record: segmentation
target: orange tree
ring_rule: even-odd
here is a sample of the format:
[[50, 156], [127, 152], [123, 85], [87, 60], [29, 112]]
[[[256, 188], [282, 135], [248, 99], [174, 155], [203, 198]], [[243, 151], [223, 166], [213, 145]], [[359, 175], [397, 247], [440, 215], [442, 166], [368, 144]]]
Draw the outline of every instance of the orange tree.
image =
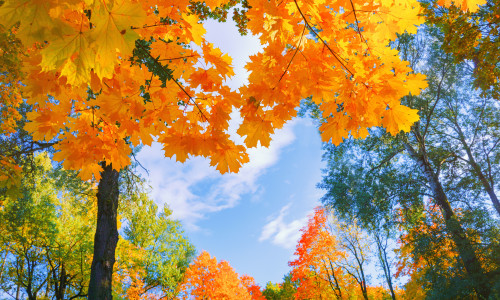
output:
[[232, 299], [236, 300], [243, 299], [254, 300], [264, 299], [259, 287], [255, 284], [253, 277], [245, 275], [239, 277], [227, 261], [223, 261], [217, 262], [217, 258], [210, 256], [209, 252], [203, 251], [193, 262], [186, 271], [184, 281], [180, 287], [182, 298], [197, 299]]
[[326, 214], [322, 207], [317, 207], [314, 212], [309, 218], [307, 226], [301, 229], [302, 233], [294, 254], [298, 257], [288, 264], [293, 268], [291, 273], [293, 281], [298, 282], [298, 287], [295, 295], [296, 299], [309, 299], [312, 297], [315, 299], [345, 299], [350, 297], [355, 288], [355, 283], [344, 270], [339, 263], [346, 258], [347, 254], [341, 247], [335, 236], [330, 232]]
[[[248, 159], [246, 148], [258, 145], [268, 146], [271, 134], [294, 116], [301, 99], [310, 96], [321, 108], [326, 121], [321, 128], [323, 140], [339, 144], [346, 136], [365, 137], [369, 126], [382, 126], [395, 135], [401, 130], [408, 131], [412, 123], [418, 119], [417, 111], [401, 105], [399, 99], [408, 93], [417, 94], [425, 84], [423, 75], [412, 74], [407, 62], [401, 61], [396, 51], [386, 45], [401, 31], [413, 32], [422, 21], [418, 16], [420, 9], [415, 0], [327, 1], [292, 0], [280, 1], [249, 0], [245, 1], [208, 0], [204, 2], [164, 0], [6, 0], [0, 8], [0, 24], [22, 44], [22, 96], [31, 108], [25, 128], [31, 132], [35, 141], [51, 141], [56, 152], [53, 157], [67, 169], [78, 170], [82, 179], [98, 179], [98, 216], [89, 293], [89, 299], [109, 299], [115, 250], [118, 237], [116, 218], [119, 190], [118, 171], [130, 163], [131, 147], [139, 145], [149, 145], [155, 139], [162, 144], [166, 157], [173, 157], [182, 162], [192, 155], [205, 156], [221, 173], [236, 172]], [[259, 35], [264, 50], [253, 57], [247, 67], [250, 72], [248, 84], [233, 92], [224, 81], [233, 74], [230, 58], [204, 39], [205, 30], [200, 20], [207, 17], [224, 19], [227, 9], [241, 1], [244, 12], [237, 15], [240, 29]], [[227, 131], [231, 114], [236, 109], [244, 117], [237, 133], [245, 137], [244, 145], [234, 144]], [[1, 106], [12, 112], [22, 104], [18, 97], [2, 97]], [[2, 164], [2, 174], [11, 174], [12, 164]], [[8, 43], [2, 51], [6, 54], [13, 43]], [[11, 130], [8, 125], [2, 127], [2, 134]], [[9, 176], [2, 176], [3, 181], [9, 181]], [[10, 118], [8, 113], [1, 118]]]

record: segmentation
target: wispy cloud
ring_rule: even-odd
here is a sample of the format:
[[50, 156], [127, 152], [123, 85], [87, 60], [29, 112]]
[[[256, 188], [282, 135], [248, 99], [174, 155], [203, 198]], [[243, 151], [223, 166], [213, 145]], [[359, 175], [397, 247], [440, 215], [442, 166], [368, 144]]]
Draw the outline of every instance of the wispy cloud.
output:
[[289, 210], [292, 204], [290, 203], [281, 208], [280, 212], [276, 215], [271, 217], [269, 222], [263, 227], [259, 240], [261, 242], [269, 240], [274, 244], [282, 247], [286, 249], [293, 249], [299, 239], [301, 234], [300, 230], [307, 222], [307, 217], [296, 219], [290, 222], [285, 222], [285, 217], [289, 214]]

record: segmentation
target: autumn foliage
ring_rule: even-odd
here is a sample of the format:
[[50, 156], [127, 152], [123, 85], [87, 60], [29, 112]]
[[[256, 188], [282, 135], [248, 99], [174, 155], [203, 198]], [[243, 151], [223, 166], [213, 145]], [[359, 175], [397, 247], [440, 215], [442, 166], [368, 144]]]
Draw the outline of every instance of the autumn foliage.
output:
[[[129, 164], [130, 146], [149, 145], [155, 140], [163, 144], [165, 155], [183, 162], [191, 155], [206, 156], [221, 173], [237, 171], [248, 159], [245, 147], [268, 146], [271, 134], [294, 116], [302, 98], [311, 97], [319, 105], [327, 122], [321, 128], [323, 140], [337, 144], [349, 135], [362, 138], [368, 134], [366, 127], [383, 126], [394, 134], [408, 129], [418, 118], [416, 111], [400, 105], [400, 98], [408, 93], [417, 94], [426, 84], [422, 75], [412, 74], [407, 62], [401, 61], [395, 50], [387, 46], [390, 39], [395, 40], [397, 32], [413, 32], [423, 20], [419, 17], [420, 7], [416, 1], [287, 1], [283, 2], [255, 0], [248, 1], [248, 32], [259, 36], [264, 51], [252, 56], [246, 68], [250, 71], [248, 84], [235, 92], [228, 87], [225, 80], [234, 74], [229, 57], [204, 39], [205, 30], [190, 1], [145, 1], [123, 0], [93, 1], [52, 1], [8, 0], [0, 8], [1, 24], [6, 28], [14, 28], [26, 54], [22, 59], [24, 73], [22, 95], [33, 108], [26, 129], [39, 141], [57, 141], [54, 159], [62, 162], [66, 169], [79, 170], [82, 179], [99, 178], [102, 161], [118, 170]], [[229, 137], [228, 130], [230, 115], [236, 108], [244, 119], [236, 132], [245, 138], [243, 145], [235, 144]], [[211, 10], [226, 5], [227, 1], [211, 1], [204, 4]], [[17, 101], [2, 104], [16, 107]]]
[[[370, 127], [381, 127], [394, 136], [403, 131], [407, 133], [419, 118], [417, 109], [400, 104], [406, 95], [417, 96], [427, 85], [424, 75], [415, 73], [390, 44], [402, 32], [415, 33], [427, 15], [429, 22], [440, 24], [449, 45], [443, 47], [459, 61], [469, 59], [474, 67], [475, 86], [483, 89], [483, 94], [498, 99], [498, 64], [496, 40], [499, 20], [498, 5], [478, 10], [485, 0], [435, 1], [422, 6], [415, 0], [247, 0], [206, 0], [202, 2], [182, 0], [6, 0], [0, 6], [0, 133], [2, 140], [26, 130], [31, 144], [26, 152], [16, 144], [12, 153], [0, 153], [0, 191], [24, 184], [20, 156], [39, 151], [34, 145], [52, 148], [51, 158], [68, 170], [77, 170], [82, 180], [99, 179], [104, 166], [116, 177], [112, 187], [118, 191], [118, 173], [131, 163], [130, 157], [135, 147], [160, 142], [166, 156], [182, 162], [192, 156], [204, 156], [220, 173], [237, 172], [249, 159], [247, 148], [270, 145], [272, 134], [295, 116], [302, 100], [307, 99], [318, 108], [322, 141], [337, 145], [348, 137], [366, 138]], [[130, 299], [152, 299], [156, 297], [151, 291], [156, 289], [170, 295], [180, 293], [181, 297], [220, 299], [264, 299], [260, 288], [250, 276], [240, 276], [224, 261], [219, 262], [203, 251], [189, 267], [183, 280], [182, 272], [154, 259], [149, 241], [142, 244], [120, 243], [118, 254], [129, 261], [119, 261], [115, 275], [115, 293]], [[357, 277], [346, 262], [348, 254], [323, 209], [317, 208], [304, 229], [292, 262], [292, 281], [297, 284], [296, 299], [315, 298], [384, 297], [384, 288], [366, 286], [365, 276]], [[430, 210], [423, 220], [401, 236], [399, 274], [412, 277], [406, 291], [409, 297], [426, 297], [425, 291], [416, 286], [429, 280], [425, 276], [432, 267], [433, 274], [445, 276], [448, 269], [457, 269], [456, 275], [467, 279], [458, 258], [456, 246], [444, 232], [459, 218], [440, 219], [436, 210]], [[244, 11], [237, 20], [239, 30], [258, 36], [263, 50], [250, 57], [248, 83], [236, 90], [227, 83], [234, 74], [231, 57], [206, 40], [203, 22], [207, 17], [223, 19], [228, 10], [241, 3]], [[496, 270], [497, 265], [484, 257], [496, 257], [494, 247], [479, 252], [475, 269], [483, 277]], [[481, 241], [472, 229], [467, 228], [459, 233], [475, 243], [468, 248], [469, 257], [474, 255]], [[49, 262], [51, 272], [66, 280], [65, 264]], [[20, 246], [9, 240], [0, 250], [5, 252], [4, 263]], [[88, 277], [85, 272], [71, 292], [81, 297]], [[59, 195], [50, 198], [54, 207], [69, 214], [69, 205], [54, 201]], [[27, 247], [39, 250], [50, 260], [53, 253], [37, 243]], [[436, 255], [419, 255], [418, 244], [429, 241], [425, 246]], [[230, 124], [237, 123], [235, 131], [243, 139], [240, 144], [230, 134]], [[169, 284], [147, 273], [165, 274], [172, 280]], [[56, 225], [62, 235], [80, 229]], [[79, 264], [90, 259], [87, 242]], [[475, 291], [479, 297], [486, 284], [478, 281]], [[54, 218], [39, 239], [54, 234], [49, 227]], [[34, 199], [36, 217], [45, 220]], [[64, 296], [64, 290], [58, 282], [53, 290]], [[2, 198], [1, 209], [13, 203]], [[185, 252], [183, 263], [185, 268], [190, 254]], [[241, 117], [240, 123], [231, 121], [232, 116]], [[116, 226], [117, 204], [112, 212]], [[107, 260], [112, 269], [115, 254]], [[157, 269], [147, 270], [154, 261]], [[81, 218], [91, 219], [93, 211]], [[26, 289], [31, 298], [31, 282]], [[105, 260], [93, 254], [99, 263]], [[65, 251], [69, 261], [75, 259]]]
[[195, 299], [247, 299], [258, 300], [263, 299], [260, 287], [256, 285], [252, 277], [245, 275], [240, 277], [232, 268], [227, 261], [223, 261], [217, 262], [217, 258], [210, 256], [209, 252], [203, 251], [193, 262], [187, 270], [181, 288], [184, 294], [184, 298]]

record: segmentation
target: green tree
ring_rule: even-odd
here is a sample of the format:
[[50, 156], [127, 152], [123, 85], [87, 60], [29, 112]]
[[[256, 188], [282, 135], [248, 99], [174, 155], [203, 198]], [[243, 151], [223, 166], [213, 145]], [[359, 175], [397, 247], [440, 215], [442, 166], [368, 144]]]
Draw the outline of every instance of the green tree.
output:
[[[486, 271], [484, 266], [495, 265], [493, 256], [487, 254], [497, 246], [490, 238], [478, 244], [468, 229], [472, 227], [477, 231], [483, 232], [482, 239], [486, 238], [492, 229], [491, 222], [479, 222], [491, 218], [488, 209], [492, 200], [471, 162], [463, 140], [465, 140], [475, 161], [484, 163], [481, 167], [491, 185], [495, 187], [498, 168], [493, 162], [498, 161], [498, 106], [490, 99], [482, 97], [472, 89], [472, 75], [468, 70], [467, 64], [456, 64], [452, 56], [440, 50], [442, 33], [431, 27], [416, 36], [402, 35], [395, 44], [404, 58], [410, 61], [413, 67], [427, 75], [429, 86], [420, 96], [407, 96], [403, 101], [408, 107], [420, 109], [420, 118], [408, 134], [400, 133], [396, 138], [379, 129], [372, 130], [372, 135], [364, 141], [349, 140], [339, 147], [327, 146], [325, 155], [328, 165], [325, 176], [320, 186], [328, 191], [322, 199], [326, 205], [331, 206], [344, 215], [357, 217], [362, 225], [368, 225], [374, 219], [394, 220], [396, 208], [402, 208], [408, 222], [419, 220], [423, 207], [423, 197], [430, 197], [441, 211], [448, 238], [452, 240], [458, 255], [454, 275], [466, 279], [452, 287], [450, 277], [444, 286], [460, 290], [462, 294], [473, 293], [486, 300], [489, 296], [495, 272]], [[456, 208], [461, 208], [465, 216], [457, 216]], [[462, 139], [459, 128], [463, 134]]]
[[180, 222], [171, 218], [172, 211], [165, 205], [162, 211], [158, 213], [158, 207], [144, 192], [133, 195], [132, 199], [129, 199], [130, 203], [124, 209], [122, 223], [127, 224], [123, 230], [124, 234], [123, 238], [139, 249], [144, 253], [139, 261], [125, 262], [134, 264], [133, 268], [137, 268], [143, 271], [141, 281], [143, 282], [142, 291], [155, 294], [162, 298], [171, 299], [179, 293], [178, 286], [182, 281], [186, 270], [193, 259], [195, 254], [194, 246], [190, 243], [184, 234]]
[[292, 280], [292, 273], [290, 272], [283, 277], [283, 283], [276, 283], [268, 282], [265, 288], [262, 293], [264, 297], [268, 300], [291, 300], [295, 299], [295, 295], [297, 291], [298, 286], [297, 282]]
[[[89, 274], [87, 267], [91, 254], [91, 248], [92, 216], [89, 216], [89, 198], [94, 199], [86, 193], [92, 194], [88, 184], [78, 186], [78, 191], [66, 183], [63, 190], [60, 181], [63, 171], [52, 168], [51, 162], [46, 153], [41, 153], [34, 157], [33, 164], [25, 165], [23, 178], [19, 196], [13, 196], [7, 193], [1, 195], [3, 205], [0, 211], [0, 223], [1, 241], [4, 246], [2, 250], [3, 264], [4, 271], [0, 283], [4, 292], [16, 298], [36, 299], [40, 297], [62, 299], [84, 296]], [[65, 174], [65, 180], [72, 176]], [[74, 180], [77, 174], [72, 174]]]

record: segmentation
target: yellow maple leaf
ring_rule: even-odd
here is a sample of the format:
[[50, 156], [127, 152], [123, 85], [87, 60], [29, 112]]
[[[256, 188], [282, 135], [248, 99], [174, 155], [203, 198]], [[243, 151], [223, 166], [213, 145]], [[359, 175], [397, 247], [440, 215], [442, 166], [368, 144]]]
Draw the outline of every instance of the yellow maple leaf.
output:
[[419, 120], [418, 110], [409, 108], [400, 104], [396, 104], [391, 107], [383, 113], [382, 125], [386, 128], [388, 132], [394, 135], [398, 134], [401, 131], [408, 132], [411, 130], [411, 126], [417, 121]]
[[193, 41], [195, 44], [200, 45], [202, 44], [204, 33], [205, 35], [206, 31], [203, 25], [204, 24], [199, 23], [199, 18], [194, 14], [183, 14], [182, 17], [182, 22], [185, 26], [185, 31], [184, 33], [188, 40]]
[[227, 54], [222, 54], [222, 51], [218, 48], [214, 48], [212, 44], [208, 43], [204, 43], [202, 46], [204, 60], [214, 65], [218, 72], [223, 76], [230, 77], [234, 75], [233, 69], [231, 65], [233, 59]]
[[247, 163], [249, 159], [244, 147], [240, 145], [232, 145], [234, 146], [223, 149], [220, 149], [211, 155], [210, 159], [211, 159], [210, 166], [216, 166], [216, 169], [222, 174], [229, 172], [238, 172], [242, 164]]
[[146, 18], [145, 12], [139, 3], [133, 3], [123, 0], [116, 0], [107, 5], [103, 5], [94, 11], [91, 20], [95, 24], [95, 28], [90, 33], [96, 48], [96, 56], [95, 71], [99, 78], [108, 78], [112, 77], [117, 58], [116, 55], [117, 50], [123, 58], [130, 55], [135, 46], [135, 42], [140, 36], [130, 27], [141, 27]]
[[270, 135], [275, 132], [271, 122], [266, 120], [257, 119], [255, 120], [244, 120], [237, 131], [240, 136], [246, 136], [244, 142], [247, 147], [256, 147], [258, 142], [260, 142], [261, 146], [268, 147], [270, 144], [271, 139]]
[[66, 76], [69, 84], [76, 85], [90, 82], [90, 71], [94, 66], [94, 62], [93, 58], [95, 54], [93, 50], [90, 46], [88, 32], [82, 32], [74, 29], [71, 34], [66, 35], [62, 38], [51, 42], [47, 47], [42, 50], [42, 60], [41, 65], [43, 71], [48, 71], [58, 69], [62, 67], [61, 72], [61, 76]]
[[420, 94], [421, 90], [425, 89], [428, 85], [426, 80], [426, 76], [423, 74], [417, 73], [419, 74], [412, 74], [408, 75], [408, 77], [405, 83], [408, 88], [410, 93], [415, 96]]
[[165, 157], [169, 157], [171, 158], [175, 155], [177, 161], [182, 163], [185, 162], [188, 157], [188, 152], [186, 148], [182, 145], [183, 143], [182, 136], [176, 135], [168, 135], [170, 136], [165, 136], [159, 141], [163, 144], [163, 148], [162, 150], [164, 151]]
[[344, 139], [348, 137], [348, 133], [345, 129], [347, 125], [347, 117], [343, 115], [337, 115], [333, 118], [329, 118], [326, 123], [323, 123], [320, 127], [321, 137], [323, 142], [330, 142], [335, 145], [339, 145]]

